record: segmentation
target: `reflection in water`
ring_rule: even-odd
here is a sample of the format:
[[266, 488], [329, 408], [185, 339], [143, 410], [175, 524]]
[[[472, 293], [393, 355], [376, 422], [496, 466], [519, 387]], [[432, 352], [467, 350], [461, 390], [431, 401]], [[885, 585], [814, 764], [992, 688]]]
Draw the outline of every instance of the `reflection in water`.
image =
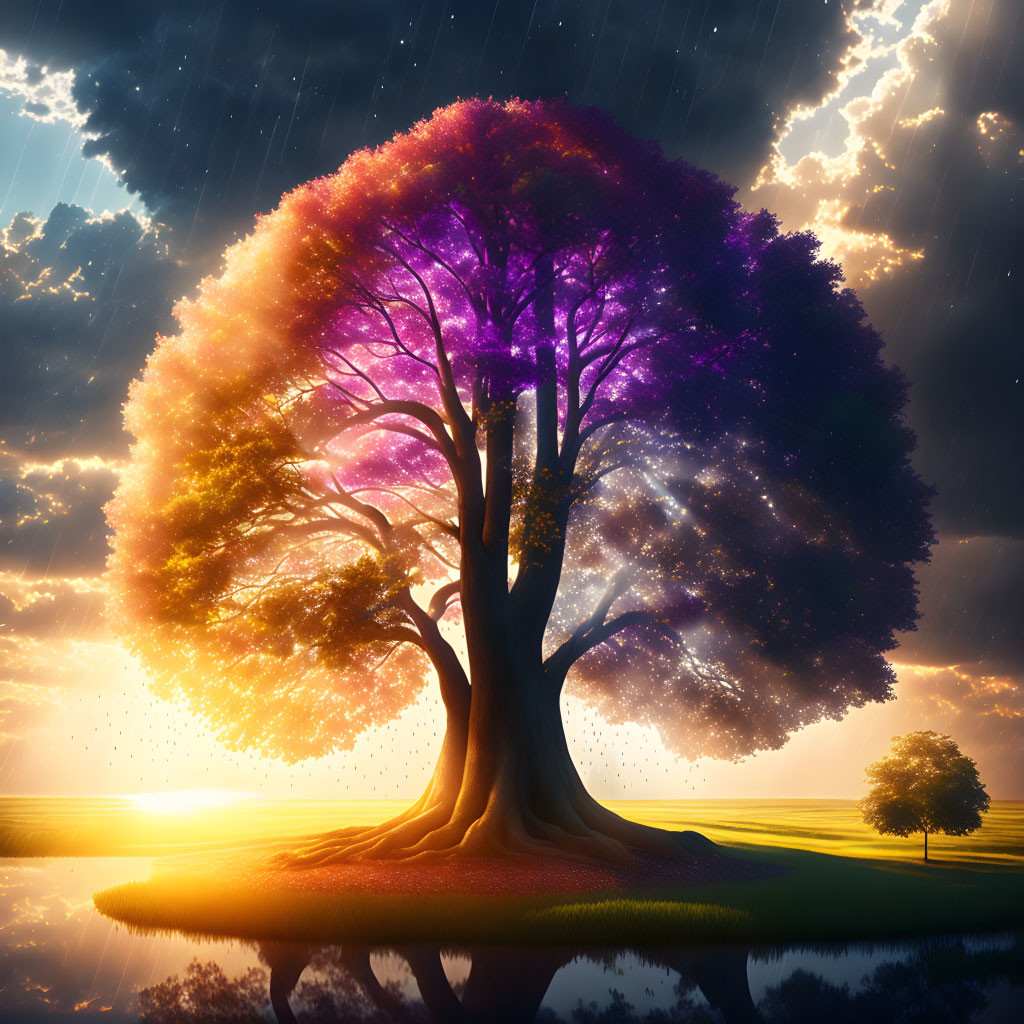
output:
[[149, 860], [0, 861], [0, 1018], [6, 1024], [102, 1021], [106, 1024], [272, 1024], [279, 1022], [368, 1024], [563, 1021], [573, 1024], [745, 1024], [889, 1024], [1017, 1024], [1024, 995], [1024, 934], [824, 948], [608, 951], [539, 948], [442, 950], [420, 946], [370, 950], [359, 946], [320, 948], [275, 942], [203, 941], [184, 935], [137, 935], [95, 913], [90, 893], [132, 875], [148, 876]]
[[1019, 987], [1024, 980], [1024, 936], [1016, 935], [1002, 942], [938, 941], [894, 950], [854, 985], [835, 982], [802, 967], [767, 988], [757, 1004], [751, 996], [747, 950], [652, 949], [632, 957], [637, 964], [676, 975], [671, 1002], [660, 1007], [633, 1002], [612, 985], [601, 1002], [592, 999], [593, 992], [580, 991], [575, 1006], [561, 1012], [544, 1002], [553, 978], [565, 965], [587, 963], [607, 969], [623, 959], [615, 954], [578, 953], [566, 950], [486, 947], [468, 951], [469, 975], [453, 982], [437, 948], [399, 946], [392, 950], [404, 963], [405, 986], [399, 975], [382, 983], [374, 969], [368, 947], [332, 947], [320, 949], [281, 943], [261, 943], [259, 956], [270, 974], [251, 971], [231, 982], [215, 964], [192, 963], [183, 981], [176, 976], [139, 994], [140, 1024], [190, 1024], [208, 1020], [236, 1024], [266, 1021], [267, 993], [278, 1024], [324, 1024], [341, 1021], [362, 1024], [448, 1024], [522, 1024], [563, 1021], [581, 1024], [855, 1024], [866, 1022], [957, 1024], [983, 1019], [990, 1022], [1019, 1020], [1019, 1004], [1002, 1012], [987, 996], [996, 979]]

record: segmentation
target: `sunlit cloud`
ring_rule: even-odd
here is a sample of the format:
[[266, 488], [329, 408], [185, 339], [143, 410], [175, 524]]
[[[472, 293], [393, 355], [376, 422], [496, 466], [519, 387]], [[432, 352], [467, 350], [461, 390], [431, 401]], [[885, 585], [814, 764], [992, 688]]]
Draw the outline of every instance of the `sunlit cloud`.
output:
[[1010, 118], [996, 111], [987, 111], [978, 116], [975, 123], [979, 138], [977, 150], [987, 164], [991, 166], [1001, 160], [1016, 158], [1017, 162], [1024, 161], [1024, 134]]
[[[752, 187], [752, 204], [763, 204], [778, 212], [787, 228], [813, 231], [822, 242], [822, 256], [841, 262], [848, 283], [853, 287], [868, 284], [924, 257], [924, 250], [900, 246], [887, 232], [862, 230], [850, 222], [851, 209], [870, 192], [893, 187], [879, 171], [896, 169], [889, 152], [905, 144], [905, 136], [945, 114], [941, 106], [933, 104], [915, 111], [912, 106], [924, 103], [928, 91], [911, 95], [911, 90], [931, 58], [929, 51], [935, 44], [932, 30], [948, 13], [950, 0], [937, 0], [921, 5], [886, 0], [870, 10], [853, 10], [847, 17], [860, 38], [845, 57], [835, 89], [817, 105], [794, 109], [781, 126], [769, 160]], [[811, 122], [821, 126], [811, 142], [807, 126]], [[798, 148], [794, 140], [800, 136], [805, 145]]]
[[[120, 466], [118, 460], [96, 456], [60, 459], [51, 463], [29, 460], [19, 454], [0, 448], [0, 534], [3, 538], [4, 554], [0, 567], [8, 572], [28, 573], [30, 579], [67, 574], [82, 577], [99, 572], [106, 555], [106, 531], [100, 508], [111, 494], [119, 476]], [[0, 591], [6, 593], [11, 581], [5, 576], [0, 578]]]
[[992, 718], [1009, 722], [1024, 720], [1024, 691], [1015, 678], [1007, 675], [990, 675], [980, 674], [966, 666], [941, 666], [897, 665], [897, 669], [908, 690], [908, 696], [926, 709], [933, 709], [956, 720], [966, 719], [974, 722]]
[[31, 64], [24, 56], [13, 56], [0, 48], [0, 95], [14, 96], [22, 100], [21, 115], [43, 123], [65, 121], [77, 129], [83, 127], [87, 115], [80, 110], [72, 95], [75, 74], [72, 70], [52, 71], [48, 67]]
[[[107, 588], [101, 576], [65, 577], [44, 577], [33, 579], [8, 571], [0, 571], [0, 597], [14, 613], [21, 614], [51, 606], [71, 596], [103, 598]], [[67, 609], [55, 608], [53, 616], [54, 621], [64, 614]], [[0, 630], [12, 624], [0, 622]]]

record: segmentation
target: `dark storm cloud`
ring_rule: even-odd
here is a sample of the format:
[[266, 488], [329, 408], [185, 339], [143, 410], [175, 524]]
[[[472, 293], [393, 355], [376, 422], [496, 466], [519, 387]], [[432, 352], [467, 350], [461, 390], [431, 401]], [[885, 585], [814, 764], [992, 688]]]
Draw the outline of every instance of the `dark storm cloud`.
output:
[[[856, 166], [807, 157], [778, 188], [757, 198], [787, 211], [791, 226], [812, 221], [822, 198], [848, 208], [844, 226], [888, 243], [890, 251], [909, 250], [922, 254], [893, 272], [868, 274], [858, 293], [886, 341], [886, 356], [904, 369], [911, 383], [910, 422], [918, 434], [917, 469], [937, 490], [933, 508], [941, 541], [931, 566], [920, 567], [922, 619], [917, 633], [906, 636], [895, 660], [933, 665], [975, 666], [978, 672], [1024, 673], [1024, 648], [1019, 631], [1024, 612], [1024, 479], [1019, 469], [1024, 431], [1024, 296], [1024, 63], [1021, 59], [1024, 8], [1013, 0], [954, 0], [930, 26], [922, 26], [902, 52], [903, 70], [844, 112], [853, 130], [848, 142], [857, 147]], [[859, 259], [871, 268], [873, 253], [851, 247], [855, 276]]]
[[967, 541], [945, 540], [936, 547], [931, 564], [919, 570], [922, 620], [916, 633], [904, 634], [901, 647], [893, 654], [896, 661], [930, 665], [977, 665], [979, 670], [989, 674], [1024, 674], [1024, 642], [1021, 629], [1024, 616], [1024, 541], [993, 537]]
[[87, 575], [101, 571], [107, 552], [107, 531], [101, 507], [110, 499], [117, 480], [116, 469], [97, 460], [82, 462], [67, 460], [52, 465], [36, 466], [20, 464], [17, 458], [9, 457], [0, 461], [0, 571], [12, 571], [19, 574]]
[[36, 455], [121, 452], [127, 441], [120, 429], [120, 409], [129, 381], [138, 374], [159, 330], [171, 329], [170, 308], [175, 294], [183, 285], [180, 269], [167, 255], [159, 237], [126, 212], [95, 219], [80, 207], [58, 204], [43, 223], [21, 213], [8, 225], [0, 252], [0, 435], [8, 446], [30, 450]]
[[[59, 204], [44, 222], [19, 213], [5, 229], [0, 254], [0, 435], [4, 445], [0, 459], [0, 570], [34, 577], [100, 573], [107, 553], [106, 528], [102, 510], [116, 483], [116, 468], [99, 457], [124, 454], [128, 440], [121, 430], [120, 407], [130, 380], [139, 373], [157, 331], [169, 329], [171, 299], [180, 286], [180, 268], [168, 257], [159, 237], [126, 212], [97, 219], [78, 207]], [[13, 605], [5, 596], [0, 603], [0, 615], [7, 627], [30, 634], [43, 628], [41, 614], [53, 630], [63, 623], [83, 628], [85, 614], [65, 601]], [[86, 600], [92, 610], [99, 600], [93, 594]]]
[[661, 139], [667, 149], [738, 180], [749, 179], [764, 161], [776, 118], [788, 105], [816, 100], [830, 88], [842, 54], [853, 40], [841, 4], [702, 0], [680, 4], [659, 0], [539, 1], [535, 3], [385, 0], [375, 3], [280, 2], [178, 3], [163, 9], [139, 3], [43, 3], [9, 6], [0, 17], [0, 44], [39, 63], [76, 69], [75, 99], [89, 113], [87, 153], [105, 156], [150, 208], [176, 225], [181, 242], [247, 232], [252, 212], [273, 207], [283, 190], [337, 167], [354, 147], [381, 142], [440, 105], [473, 94], [532, 97], [566, 94], [572, 102], [604, 106], [635, 132]]
[[1019, 470], [1024, 429], [1024, 298], [1024, 60], [1020, 60], [1024, 10], [1017, 0], [982, 0], [955, 8], [939, 28], [914, 88], [921, 94], [929, 89], [945, 113], [909, 130], [893, 132], [879, 123], [873, 131], [886, 145], [885, 158], [869, 170], [878, 186], [864, 203], [851, 207], [847, 222], [863, 230], [888, 232], [899, 245], [925, 250], [924, 260], [889, 283], [870, 287], [862, 294], [869, 312], [886, 337], [891, 357], [903, 367], [913, 383], [911, 419], [921, 439], [917, 463], [923, 475], [938, 487], [935, 510], [939, 531], [957, 536], [994, 535], [1024, 537], [1024, 477]]
[[[1007, 269], [1012, 243], [1000, 229], [988, 237], [993, 248], [974, 257], [963, 250], [946, 258], [940, 266], [915, 268], [899, 293], [892, 287], [884, 297], [866, 296], [869, 310], [888, 338], [891, 353], [914, 382], [910, 419], [918, 434], [920, 448], [916, 462], [923, 476], [938, 487], [934, 507], [938, 527], [952, 536], [998, 535], [1024, 537], [1024, 478], [1019, 469], [1024, 428], [1024, 358], [1020, 330], [1022, 310], [1019, 281], [1015, 282]], [[1006, 220], [1019, 239], [1024, 228], [1024, 219], [1008, 206]], [[970, 282], [966, 276], [973, 261], [980, 276]], [[1014, 258], [1019, 273], [1023, 271], [1019, 256]]]

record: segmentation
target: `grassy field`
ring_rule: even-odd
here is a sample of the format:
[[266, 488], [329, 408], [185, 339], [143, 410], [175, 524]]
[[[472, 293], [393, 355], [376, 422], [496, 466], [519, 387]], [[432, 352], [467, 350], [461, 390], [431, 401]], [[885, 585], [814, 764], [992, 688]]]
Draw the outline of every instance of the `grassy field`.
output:
[[1024, 868], [1007, 866], [869, 860], [765, 845], [746, 849], [742, 855], [778, 869], [771, 878], [656, 889], [606, 892], [575, 896], [481, 896], [455, 892], [442, 895], [374, 894], [298, 891], [276, 887], [271, 880], [161, 870], [146, 882], [132, 882], [96, 894], [93, 901], [102, 913], [141, 931], [179, 931], [197, 935], [326, 944], [351, 942], [374, 945], [417, 943], [465, 947], [479, 943], [633, 947], [674, 943], [737, 943], [754, 944], [843, 942], [858, 939], [878, 941], [925, 934], [1015, 930], [1024, 926]]
[[[713, 801], [636, 801], [608, 804], [620, 814], [656, 826], [674, 829], [693, 828], [719, 843], [735, 848], [779, 847], [858, 858], [916, 861], [923, 856], [923, 841], [920, 835], [904, 839], [882, 836], [863, 823], [854, 800], [717, 800]], [[995, 801], [979, 830], [967, 837], [930, 836], [929, 857], [934, 861], [982, 865], [1006, 865], [1024, 868], [1024, 802]]]
[[[930, 864], [921, 863], [921, 838], [895, 839], [879, 836], [862, 824], [853, 801], [786, 800], [618, 802], [608, 806], [631, 818], [671, 829], [694, 828], [721, 844], [726, 854], [762, 862], [776, 869], [775, 877], [659, 890], [595, 893], [586, 897], [422, 896], [282, 891], [264, 877], [257, 887], [238, 878], [188, 876], [170, 869], [156, 872], [148, 883], [131, 883], [96, 894], [100, 911], [136, 928], [321, 943], [348, 941], [391, 943], [416, 941], [449, 944], [496, 942], [638, 945], [672, 942], [827, 942], [970, 930], [1016, 929], [1024, 926], [1024, 803], [994, 803], [982, 829], [967, 838], [933, 837]], [[252, 846], [304, 836], [348, 824], [377, 822], [402, 809], [402, 802], [255, 801], [186, 812], [157, 814], [123, 800], [55, 800], [7, 798], [0, 800], [0, 852], [7, 856], [160, 856]]]
[[[326, 942], [519, 942], [627, 945], [721, 941], [757, 943], [877, 939], [942, 931], [1010, 929], [1024, 927], [1024, 803], [995, 802], [980, 831], [964, 838], [933, 837], [929, 865], [921, 862], [921, 838], [882, 838], [862, 824], [854, 802], [809, 800], [611, 802], [612, 809], [630, 818], [671, 829], [696, 829], [722, 845], [725, 854], [762, 862], [776, 870], [775, 877], [659, 890], [597, 893], [583, 897], [422, 896], [280, 891], [264, 877], [257, 888], [241, 879], [157, 871], [149, 882], [125, 884], [96, 895], [100, 911], [135, 927], [216, 935]], [[0, 798], [0, 855], [12, 857], [151, 856], [209, 852], [281, 842], [348, 824], [372, 823], [389, 817], [405, 805], [398, 801], [252, 801], [175, 813], [153, 813], [121, 799], [54, 799]]]
[[[159, 856], [196, 851], [223, 849], [309, 835], [346, 825], [369, 824], [387, 819], [405, 807], [405, 801], [372, 801], [256, 800], [177, 813], [159, 813], [143, 810], [127, 799], [0, 797], [0, 856]], [[613, 801], [607, 805], [625, 817], [673, 830], [694, 829], [725, 846], [740, 849], [775, 847], [875, 860], [914, 861], [922, 856], [921, 836], [902, 839], [880, 836], [861, 822], [854, 801], [832, 800]], [[930, 837], [929, 856], [937, 862], [1024, 867], [1024, 802], [994, 802], [981, 829], [968, 837]]]

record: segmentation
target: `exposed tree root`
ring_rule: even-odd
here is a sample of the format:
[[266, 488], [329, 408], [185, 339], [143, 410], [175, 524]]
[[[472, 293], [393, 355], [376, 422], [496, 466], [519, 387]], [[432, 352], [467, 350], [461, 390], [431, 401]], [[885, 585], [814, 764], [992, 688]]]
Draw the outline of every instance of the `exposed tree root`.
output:
[[624, 819], [592, 799], [581, 782], [567, 748], [557, 703], [549, 695], [546, 702], [538, 701], [532, 714], [518, 716], [511, 710], [496, 724], [460, 727], [447, 735], [434, 777], [423, 795], [409, 809], [380, 825], [336, 830], [310, 839], [278, 860], [284, 867], [305, 868], [374, 860], [431, 861], [462, 857], [497, 858], [512, 861], [554, 859], [594, 866], [630, 868], [641, 854], [675, 858], [699, 858], [712, 853], [715, 845], [695, 832], [671, 832]]
[[580, 801], [567, 801], [554, 821], [529, 808], [500, 809], [490, 805], [476, 818], [449, 801], [424, 808], [419, 803], [383, 825], [366, 828], [338, 830], [315, 838], [279, 858], [283, 867], [304, 868], [382, 859], [421, 862], [459, 857], [485, 857], [516, 861], [554, 859], [594, 866], [632, 867], [638, 854], [684, 857], [708, 855], [715, 845], [696, 833], [675, 833], [625, 820], [587, 797]]

